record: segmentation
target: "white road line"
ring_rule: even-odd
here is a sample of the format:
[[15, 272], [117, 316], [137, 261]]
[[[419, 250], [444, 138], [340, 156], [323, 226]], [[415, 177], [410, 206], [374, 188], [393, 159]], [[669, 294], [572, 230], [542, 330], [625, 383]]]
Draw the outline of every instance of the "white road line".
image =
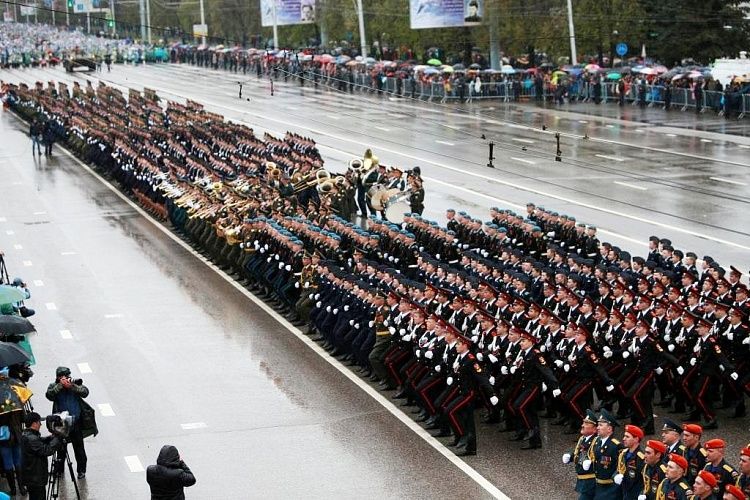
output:
[[635, 129], [635, 132], [640, 133], [645, 133], [645, 130], [641, 129]]
[[648, 190], [648, 188], [642, 186], [638, 186], [633, 184], [628, 183], [619, 181], [613, 181], [613, 183], [622, 186], [627, 187], [633, 189], [644, 191]]
[[23, 266], [28, 267], [34, 266], [33, 265], [32, 261], [28, 260], [23, 260], [22, 262]]
[[50, 302], [45, 304], [47, 310], [57, 310], [57, 307], [55, 303]]
[[115, 413], [112, 408], [110, 404], [104, 403], [97, 405], [102, 416], [106, 417], [115, 416]]
[[707, 143], [711, 143], [714, 141], [707, 139], [703, 138], [705, 139], [700, 139], [701, 142]]
[[137, 454], [132, 456], [125, 456], [124, 459], [131, 473], [140, 473], [145, 471], [145, 470]]
[[437, 143], [442, 144], [450, 146], [455, 146], [455, 144], [447, 141], [437, 140], [434, 141]]
[[387, 113], [387, 117], [388, 116], [395, 118], [404, 118], [405, 116], [405, 115], [397, 113]]
[[377, 126], [375, 128], [384, 132], [390, 132], [391, 129], [385, 127]]
[[78, 363], [77, 365], [80, 373], [83, 374], [88, 374], [92, 373], [92, 371], [89, 364], [84, 362], [85, 363]]
[[510, 140], [517, 142], [519, 142], [529, 144], [534, 144], [535, 142], [535, 141], [527, 139], [521, 138], [513, 138]]
[[104, 318], [109, 319], [120, 318], [124, 317], [122, 313], [112, 313], [110, 314], [106, 314], [105, 313]]
[[24, 247], [20, 244], [14, 244], [14, 249], [18, 250], [22, 250], [23, 248]]
[[611, 124], [608, 124], [604, 126], [607, 128], [611, 128], [609, 129], [615, 128], [615, 126]]
[[48, 213], [45, 211], [37, 211], [32, 213], [34, 214], [32, 215], [44, 215]]
[[182, 429], [185, 430], [191, 430], [195, 429], [206, 428], [207, 424], [204, 422], [195, 422], [191, 423], [186, 423], [180, 424]]
[[14, 181], [16, 182], [12, 182], [11, 185], [18, 186], [24, 184], [20, 181]]
[[595, 156], [599, 158], [611, 160], [619, 162], [621, 162], [625, 161], [625, 158], [610, 156], [609, 155], [595, 154]]
[[67, 340], [71, 340], [73, 337], [71, 332], [69, 331], [71, 330], [60, 330], [60, 334], [62, 338], [63, 339]]
[[6, 230], [6, 234], [9, 235], [13, 235], [15, 234], [13, 230]]
[[579, 123], [583, 124], [587, 124], [589, 122], [585, 120], [579, 120], [578, 119]]
[[76, 255], [76, 252], [71, 251], [67, 251], [65, 252], [61, 252], [60, 255], [63, 256]]
[[665, 135], [669, 137], [677, 137], [677, 135], [672, 133], [666, 133]]
[[461, 127], [450, 125], [443, 125], [443, 127], [448, 128], [454, 130], [461, 130]]
[[709, 179], [719, 182], [721, 182], [736, 185], [745, 186], [749, 185], [747, 183], [733, 180], [725, 178], [719, 177], [709, 177]]
[[328, 114], [324, 116], [328, 117], [327, 118], [335, 120], [340, 120], [340, 117], [333, 115]]
[[41, 280], [34, 280], [33, 283], [35, 287], [42, 287], [44, 286], [44, 282]]
[[750, 145], [738, 145], [739, 148], [746, 149], [750, 149]]
[[7, 218], [5, 217], [0, 217], [0, 222], [7, 222]]
[[[168, 230], [146, 212], [139, 206], [129, 199], [110, 183], [77, 158], [66, 149], [61, 148], [62, 151], [103, 184], [124, 202], [130, 206], [159, 230], [219, 275], [241, 293], [247, 297], [331, 365], [371, 397], [411, 430], [468, 476], [492, 496], [501, 500], [511, 499], [483, 476], [440, 442], [398, 408], [387, 398], [371, 387], [336, 359], [330, 356], [328, 352], [290, 323], [276, 311], [260, 299], [253, 295], [219, 268], [214, 265], [186, 243]], [[139, 466], [138, 456], [124, 458], [130, 464], [128, 458], [134, 459]]]
[[515, 157], [510, 157], [510, 159], [524, 163], [532, 165], [533, 165], [537, 164], [533, 161], [521, 158]]

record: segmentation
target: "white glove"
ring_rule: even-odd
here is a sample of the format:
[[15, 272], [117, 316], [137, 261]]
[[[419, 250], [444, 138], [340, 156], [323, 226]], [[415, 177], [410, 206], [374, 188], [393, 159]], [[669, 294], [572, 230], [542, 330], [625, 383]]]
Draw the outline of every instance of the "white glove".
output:
[[279, 261], [280, 260], [280, 256], [277, 254], [273, 257], [275, 257], [275, 260]]
[[319, 302], [316, 302], [316, 307], [319, 308], [322, 306], [322, 302], [321, 301], [317, 301]]
[[403, 337], [402, 336], [403, 341], [408, 342], [410, 342], [412, 338], [412, 335], [410, 334]]
[[291, 271], [291, 265], [287, 264], [285, 267], [286, 272], [287, 271]]
[[747, 336], [742, 342], [743, 345], [750, 345], [750, 336]]
[[544, 344], [540, 346], [540, 351], [542, 352], [546, 352], [547, 348], [546, 344]]
[[585, 459], [582, 463], [582, 468], [586, 471], [588, 471], [591, 467], [592, 463], [590, 459]]
[[427, 359], [432, 359], [433, 357], [434, 356], [432, 351], [427, 351], [426, 353], [425, 351], [424, 357]]
[[630, 355], [630, 352], [628, 351], [623, 351], [622, 354], [623, 359], [627, 359]]
[[336, 308], [334, 309], [333, 310], [333, 314], [336, 315], [338, 314], [339, 310], [340, 309]]
[[697, 359], [695, 358], [691, 358], [690, 360], [690, 364], [691, 366], [695, 366], [697, 362]]
[[571, 459], [572, 458], [570, 453], [564, 453], [562, 456], [562, 460], [563, 464], [567, 464], [570, 463]]
[[436, 367], [435, 365], [435, 371], [439, 373], [441, 372], [441, 365], [437, 365]]
[[[488, 357], [489, 361], [494, 364], [495, 362], [496, 364], [498, 360], [493, 354], [489, 354]], [[750, 337], [747, 338], [750, 339]]]
[[281, 262], [279, 262], [278, 267], [278, 269], [282, 269], [284, 266], [285, 265]]
[[388, 330], [392, 335], [396, 333], [396, 331], [395, 327], [391, 327], [393, 326], [389, 327], [388, 326]]
[[679, 375], [683, 375], [684, 373], [684, 368], [680, 366], [679, 365], [676, 369], [676, 371]]
[[264, 248], [266, 251], [269, 249], [269, 245], [267, 244], [266, 245], [265, 243]]
[[517, 368], [516, 366], [512, 366], [509, 371], [512, 375], [513, 374], [516, 372]]
[[737, 373], [735, 372], [734, 372], [730, 374], [730, 378], [735, 381], [739, 380], [737, 379], [739, 378]]
[[632, 353], [635, 353], [635, 347], [636, 346], [632, 345], [628, 347], [628, 351]]
[[508, 375], [508, 367], [506, 366], [502, 366], [501, 369], [501, 373], [504, 375]]
[[606, 350], [603, 354], [604, 357], [608, 359], [612, 357], [613, 356], [613, 352], [610, 350]]
[[671, 340], [671, 336], [669, 334], [665, 334], [663, 338], [663, 339], [665, 342], [669, 342]]
[[421, 356], [421, 351], [419, 350], [417, 350], [415, 354], [417, 358], [420, 358]]
[[561, 395], [561, 391], [558, 387], [558, 389], [554, 389], [552, 392], [553, 397], [557, 398], [558, 397]]
[[452, 385], [453, 381], [453, 377], [448, 376], [446, 380], [446, 383], [448, 386]]
[[272, 259], [272, 257], [269, 257], [266, 259], [267, 263], [270, 263]]
[[406, 332], [405, 328], [401, 328], [398, 330], [400, 335], [404, 335]]
[[730, 331], [725, 334], [726, 338], [731, 341], [733, 340], [734, 334], [732, 331]]
[[330, 313], [331, 311], [331, 306], [327, 306], [326, 308], [326, 312]]
[[545, 384], [543, 381], [542, 386], [542, 392], [546, 392], [547, 390], [546, 382]]
[[605, 388], [607, 392], [611, 392], [614, 391], [615, 388], [614, 385], [611, 384], [605, 387]]
[[563, 365], [563, 369], [565, 373], [569, 372], [570, 368], [570, 365], [566, 363], [566, 364]]
[[554, 362], [556, 366], [557, 367], [559, 368], [563, 366], [563, 361], [558, 359], [559, 360], [555, 360]]
[[495, 385], [496, 380], [494, 376], [490, 376], [489, 378], [489, 382], [491, 385]]
[[368, 323], [368, 327], [372, 328], [374, 325], [374, 321], [369, 321]]
[[675, 345], [673, 344], [669, 344], [668, 346], [668, 350], [669, 352], [673, 352], [675, 348]]
[[353, 320], [349, 320], [349, 325], [352, 326], [354, 325], [354, 320], [352, 319]]
[[295, 288], [299, 288], [300, 287], [299, 282], [295, 282]]
[[647, 500], [647, 496], [643, 494], [640, 494], [637, 499], [638, 500]]
[[484, 357], [482, 353], [477, 353], [476, 358], [477, 356], [477, 358], [480, 362], [483, 361]]
[[359, 323], [355, 323], [354, 327], [355, 329], [359, 329], [360, 328], [360, 324]]
[[350, 305], [344, 305], [343, 309], [344, 309], [345, 312], [348, 312], [350, 307], [348, 306]]
[[661, 367], [657, 367], [655, 370], [655, 372], [657, 375], [661, 375], [663, 373], [663, 369]]
[[624, 476], [621, 474], [616, 474], [613, 478], [615, 484], [619, 485], [622, 483]]
[[612, 349], [608, 346], [604, 346], [603, 349], [604, 352], [610, 352], [611, 350]]
[[304, 284], [304, 288], [307, 289], [310, 287], [310, 283], [309, 282], [305, 282]]
[[471, 339], [472, 343], [477, 343], [479, 337], [476, 335], [472, 336]]
[[499, 399], [497, 396], [493, 395], [489, 400], [493, 406], [496, 406], [498, 404], [499, 400]]
[[320, 294], [319, 293], [315, 295], [315, 300], [318, 300], [320, 298]]
[[440, 254], [436, 254], [435, 256], [437, 260], [438, 259], [439, 261], [440, 257]]
[[308, 294], [308, 298], [311, 300], [314, 300], [314, 294]]

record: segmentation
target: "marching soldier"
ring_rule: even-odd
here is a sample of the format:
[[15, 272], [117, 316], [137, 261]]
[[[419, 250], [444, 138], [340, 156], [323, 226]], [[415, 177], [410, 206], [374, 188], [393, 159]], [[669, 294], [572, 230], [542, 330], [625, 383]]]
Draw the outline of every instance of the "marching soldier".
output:
[[644, 466], [645, 455], [641, 447], [641, 441], [644, 436], [644, 431], [640, 428], [634, 425], [626, 425], [622, 442], [624, 448], [620, 450], [617, 462], [617, 473], [613, 479], [615, 483], [621, 487], [623, 500], [638, 500], [644, 489], [644, 477], [642, 473]]
[[[593, 411], [588, 409], [581, 425], [580, 431], [580, 435], [572, 455], [568, 451], [563, 455], [562, 460], [564, 464], [575, 463], [576, 479], [575, 491], [579, 494], [579, 500], [586, 500], [594, 498], [596, 486], [595, 476], [591, 469], [591, 464], [589, 456], [596, 437], [597, 418]], [[583, 463], [588, 462], [588, 467], [584, 469]]]
[[596, 483], [594, 500], [619, 500], [621, 493], [619, 486], [615, 484], [614, 477], [617, 473], [617, 467], [619, 455], [622, 445], [620, 441], [613, 437], [614, 430], [619, 424], [615, 419], [606, 409], [602, 409], [597, 422], [597, 437], [589, 453], [589, 461], [582, 464], [587, 471], [593, 464]]
[[725, 442], [721, 439], [711, 439], [705, 443], [705, 448], [707, 452], [707, 462], [702, 472], [710, 473], [717, 481], [713, 487], [713, 493], [718, 496], [722, 494], [726, 485], [736, 483], [739, 477], [739, 473], [729, 464], [725, 461]]
[[684, 456], [674, 454], [670, 454], [668, 458], [666, 469], [666, 478], [658, 485], [656, 496], [656, 500], [688, 500], [688, 493], [690, 490], [690, 485], [685, 476], [688, 467], [688, 463]]

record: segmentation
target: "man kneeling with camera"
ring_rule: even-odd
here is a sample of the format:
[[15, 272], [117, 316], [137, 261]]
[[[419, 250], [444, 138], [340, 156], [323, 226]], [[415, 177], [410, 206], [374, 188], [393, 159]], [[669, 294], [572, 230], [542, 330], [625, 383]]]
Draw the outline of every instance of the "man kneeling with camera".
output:
[[64, 442], [62, 438], [54, 434], [44, 437], [40, 435], [41, 419], [39, 413], [31, 412], [25, 416], [25, 427], [22, 437], [23, 461], [23, 480], [27, 488], [30, 500], [44, 500], [46, 496], [46, 490], [49, 469], [47, 457], [51, 456], [63, 446]]
[[82, 379], [72, 379], [70, 369], [66, 367], [57, 367], [55, 382], [49, 385], [46, 394], [47, 399], [53, 402], [53, 413], [59, 413], [67, 411], [72, 418], [72, 426], [67, 437], [72, 444], [74, 452], [78, 479], [85, 479], [87, 463], [87, 458], [84, 446], [84, 436], [82, 426], [82, 413], [85, 404], [82, 399], [89, 395], [89, 390], [83, 383]]

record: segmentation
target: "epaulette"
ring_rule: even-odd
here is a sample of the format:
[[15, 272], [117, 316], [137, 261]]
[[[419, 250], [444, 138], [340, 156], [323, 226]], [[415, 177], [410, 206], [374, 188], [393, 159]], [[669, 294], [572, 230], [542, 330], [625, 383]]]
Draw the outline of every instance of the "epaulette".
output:
[[612, 438], [611, 440], [613, 444], [620, 446], [619, 445], [621, 444], [619, 440], [615, 438]]
[[724, 464], [723, 467], [724, 470], [728, 472], [732, 473], [733, 476], [737, 474], [737, 472], [732, 466], [728, 464]]
[[683, 480], [678, 483], [680, 488], [681, 488], [684, 490], [689, 490], [690, 488], [689, 484]]
[[700, 453], [703, 457], [707, 457], [707, 452], [704, 447], [700, 447], [699, 450]]
[[667, 468], [666, 464], [662, 463], [661, 462], [660, 467], [659, 465], [660, 469], [663, 473], [666, 473], [667, 469]]
[[643, 459], [645, 459], [645, 455], [643, 451], [639, 450], [637, 453], [638, 458]]

